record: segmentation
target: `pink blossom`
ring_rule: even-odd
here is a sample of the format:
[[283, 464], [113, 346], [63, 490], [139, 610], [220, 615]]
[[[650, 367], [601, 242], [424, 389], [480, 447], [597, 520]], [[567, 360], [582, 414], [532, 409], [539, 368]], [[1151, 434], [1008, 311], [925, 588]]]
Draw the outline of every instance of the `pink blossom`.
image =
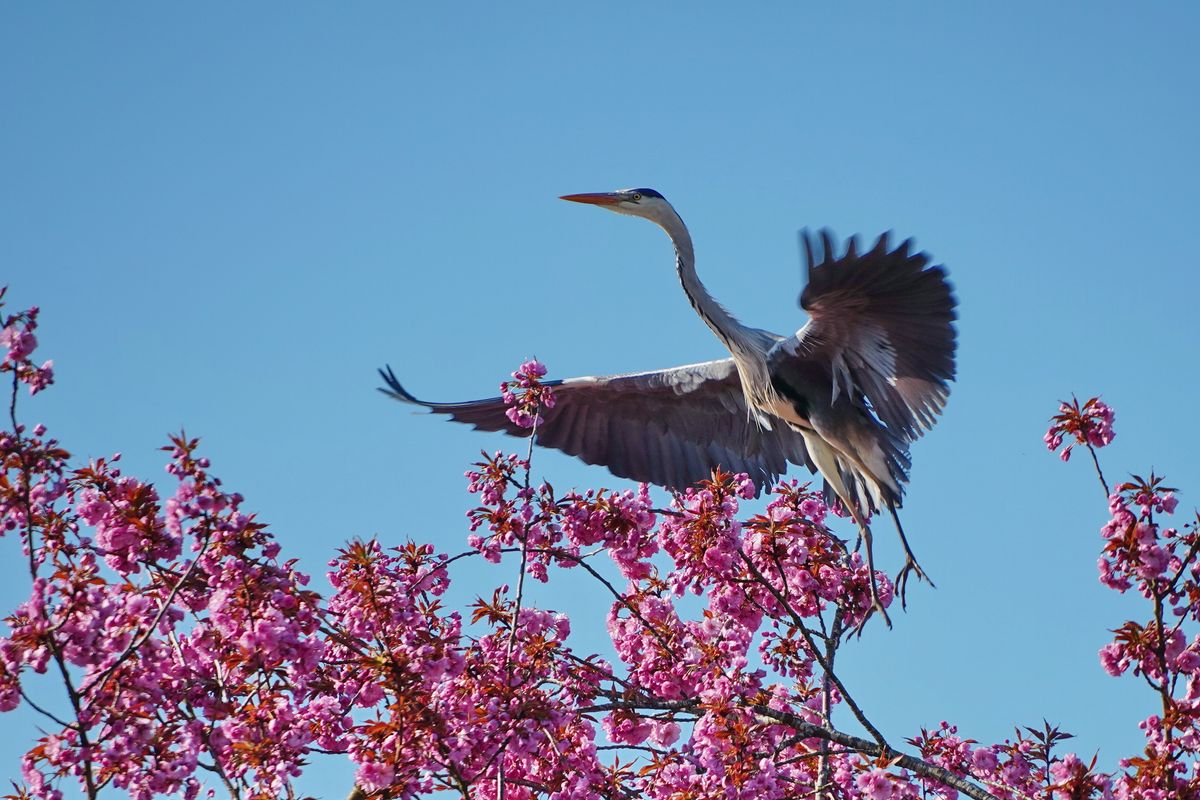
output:
[[513, 380], [501, 384], [502, 399], [509, 407], [506, 411], [506, 416], [517, 426], [523, 428], [533, 428], [542, 421], [541, 410], [554, 408], [555, 400], [551, 386], [540, 383], [546, 372], [546, 367], [536, 360], [528, 360], [512, 373]]
[[660, 721], [653, 725], [649, 738], [656, 744], [662, 747], [669, 747], [677, 741], [680, 735], [680, 726], [672, 721]]
[[1043, 437], [1048, 449], [1053, 453], [1062, 445], [1065, 437], [1073, 439], [1073, 443], [1068, 445], [1059, 455], [1063, 461], [1069, 461], [1071, 449], [1077, 445], [1085, 445], [1096, 448], [1104, 447], [1112, 442], [1115, 436], [1112, 427], [1114, 416], [1111, 408], [1097, 398], [1092, 398], [1081, 405], [1077, 400], [1061, 403], [1058, 414], [1052, 418], [1051, 426]]
[[0, 345], [8, 349], [5, 360], [11, 362], [18, 362], [26, 360], [37, 347], [37, 340], [35, 336], [28, 328], [20, 327], [15, 323], [7, 326], [0, 333]]
[[356, 784], [368, 793], [385, 790], [390, 785], [394, 777], [394, 768], [386, 763], [372, 761], [360, 765], [355, 775]]
[[1197, 672], [1200, 668], [1200, 653], [1193, 649], [1188, 649], [1181, 652], [1174, 660], [1174, 667], [1176, 671], [1187, 674]]
[[29, 386], [29, 391], [31, 395], [36, 394], [51, 385], [54, 381], [53, 360], [46, 360], [41, 367], [31, 369], [25, 374], [24, 379]]
[[1119, 676], [1125, 672], [1129, 665], [1129, 659], [1123, 647], [1115, 641], [1102, 647], [1099, 653], [1101, 663], [1106, 672], [1115, 677]]
[[628, 714], [612, 714], [604, 719], [604, 727], [606, 735], [615, 742], [633, 745], [639, 745], [648, 738], [655, 727], [651, 721]]
[[872, 800], [889, 800], [895, 796], [894, 782], [886, 771], [879, 769], [875, 769], [860, 775], [856, 780], [855, 784], [865, 798]]
[[994, 749], [989, 747], [981, 747], [974, 750], [971, 754], [972, 763], [975, 769], [984, 773], [992, 773], [997, 769], [999, 762]]

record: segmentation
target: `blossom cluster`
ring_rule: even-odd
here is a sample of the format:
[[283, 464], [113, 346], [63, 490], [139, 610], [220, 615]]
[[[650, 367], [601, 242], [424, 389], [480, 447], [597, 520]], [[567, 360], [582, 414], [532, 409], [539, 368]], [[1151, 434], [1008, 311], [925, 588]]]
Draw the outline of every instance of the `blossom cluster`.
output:
[[657, 517], [652, 511], [648, 488], [644, 484], [636, 491], [571, 493], [560, 499], [556, 497], [551, 486], [545, 483], [535, 488], [524, 484], [522, 477], [529, 470], [529, 462], [514, 456], [497, 453], [476, 464], [467, 472], [469, 493], [480, 495], [483, 505], [468, 512], [471, 534], [466, 541], [489, 561], [498, 563], [505, 548], [524, 548], [528, 573], [541, 582], [548, 580], [548, 567], [553, 563], [568, 569], [581, 563], [583, 548], [599, 545], [605, 548], [627, 578], [649, 575], [649, 558], [658, 551], [658, 544], [652, 532]]
[[[51, 473], [69, 475], [54, 491], [21, 496], [20, 487], [37, 473], [26, 463], [15, 470], [10, 459], [7, 503], [21, 505], [32, 524], [26, 546], [32, 556], [32, 593], [7, 620], [13, 634], [0, 642], [0, 691], [11, 708], [25, 670], [58, 672], [76, 712], [75, 720], [42, 737], [21, 763], [23, 776], [35, 796], [56, 796], [55, 780], [74, 775], [91, 793], [109, 784], [140, 798], [177, 792], [192, 797], [201, 789], [193, 773], [206, 757], [227, 783], [277, 793], [300, 772], [312, 737], [307, 734], [315, 677], [326, 645], [317, 634], [320, 617], [316, 594], [303, 588], [308, 578], [278, 558], [279, 547], [241, 506], [242, 497], [224, 491], [195, 452], [197, 440], [174, 436], [169, 468], [178, 483], [164, 504], [152, 486], [122, 474], [115, 460], [100, 460], [68, 473], [61, 460]], [[29, 447], [49, 445], [31, 438]]]
[[[1142, 622], [1130, 620], [1113, 630], [1114, 638], [1099, 651], [1101, 667], [1115, 678], [1129, 672], [1141, 678], [1157, 695], [1159, 708], [1139, 724], [1147, 739], [1144, 754], [1120, 760], [1121, 772], [1110, 778], [1111, 795], [1119, 800], [1159, 800], [1200, 797], [1200, 628], [1200, 545], [1199, 516], [1180, 525], [1169, 524], [1179, 505], [1175, 489], [1166, 485], [1164, 478], [1151, 472], [1147, 478], [1137, 475], [1112, 487], [1108, 499], [1109, 520], [1101, 527], [1103, 546], [1098, 562], [1100, 583], [1122, 594], [1132, 589], [1149, 602], [1149, 618]], [[1098, 448], [1112, 441], [1113, 410], [1095, 399], [1081, 406], [1064, 404], [1047, 435], [1070, 434], [1079, 442]]]
[[1105, 545], [1098, 563], [1101, 583], [1121, 593], [1134, 589], [1151, 603], [1150, 618], [1142, 622], [1130, 620], [1114, 630], [1114, 639], [1100, 650], [1100, 663], [1109, 674], [1117, 677], [1129, 671], [1143, 679], [1159, 696], [1161, 707], [1140, 724], [1147, 738], [1145, 755], [1121, 762], [1128, 771], [1116, 782], [1118, 798], [1163, 797], [1200, 797], [1200, 629], [1196, 626], [1200, 619], [1200, 531], [1196, 530], [1200, 517], [1178, 527], [1167, 522], [1179, 504], [1174, 491], [1153, 473], [1147, 479], [1137, 476], [1116, 486], [1109, 500], [1110, 519], [1101, 529]]
[[[0, 315], [0, 347], [5, 351], [0, 366], [0, 372], [11, 372], [16, 382], [27, 384], [30, 394], [36, 394], [51, 385], [54, 379], [53, 360], [47, 360], [39, 366], [32, 361], [31, 357], [38, 344], [35, 332], [38, 326], [39, 308], [35, 306], [13, 315], [6, 316]], [[4, 286], [0, 291], [0, 306], [8, 289]]]
[[554, 408], [555, 398], [550, 385], [540, 382], [547, 372], [545, 366], [535, 359], [531, 359], [520, 366], [512, 375], [512, 380], [501, 382], [500, 387], [503, 399], [509, 407], [505, 413], [513, 423], [522, 428], [534, 428], [543, 421], [540, 411]]
[[[650, 797], [784, 797], [802, 787], [824, 785], [846, 798], [954, 797], [956, 788], [850, 751], [827, 755], [823, 772], [818, 765], [825, 741], [819, 736], [798, 736], [793, 720], [821, 728], [829, 723], [830, 708], [845, 701], [840, 691], [824, 684], [817, 637], [836, 643], [871, 610], [870, 575], [860, 558], [824, 526], [828, 511], [820, 494], [790, 481], [775, 488], [764, 514], [740, 520], [740, 504], [755, 494], [746, 476], [721, 473], [674, 497], [668, 509], [655, 512], [644, 487], [637, 493], [593, 492], [556, 497], [549, 486], [527, 487], [528, 463], [518, 458], [496, 453], [469, 471], [469, 487], [484, 503], [470, 512], [474, 549], [495, 562], [523, 550], [526, 569], [538, 579], [547, 580], [548, 568], [575, 569], [593, 561], [586, 548], [601, 547], [628, 586], [614, 592], [607, 628], [622, 669], [609, 673], [595, 661], [604, 678], [594, 689], [604, 735], [612, 744], [654, 753], [638, 777], [625, 780], [628, 790]], [[1041, 797], [1049, 784], [1026, 741], [981, 747], [946, 728], [912, 742], [932, 765], [1010, 799]], [[892, 602], [893, 589], [885, 574], [875, 575], [884, 604]], [[685, 595], [697, 595], [705, 602], [698, 614], [686, 614]], [[660, 552], [670, 560], [670, 568], [661, 572]], [[1057, 770], [1064, 758], [1046, 756]]]
[[1051, 425], [1043, 439], [1051, 453], [1057, 451], [1065, 440], [1069, 442], [1059, 455], [1064, 462], [1069, 460], [1073, 448], [1079, 444], [1093, 448], [1101, 448], [1111, 443], [1115, 437], [1113, 426], [1113, 410], [1096, 396], [1081, 405], [1077, 399], [1060, 403], [1059, 413], [1052, 418]]
[[[405, 798], [441, 789], [478, 785], [487, 797], [498, 773], [525, 782], [533, 781], [565, 796], [593, 796], [613, 784], [597, 757], [593, 726], [577, 712], [580, 706], [593, 700], [611, 669], [600, 659], [576, 656], [567, 644], [571, 625], [565, 616], [536, 608], [521, 608], [497, 589], [489, 600], [476, 601], [470, 621], [488, 631], [474, 639], [464, 635], [461, 614], [444, 609], [439, 598], [449, 586], [448, 559], [428, 545], [409, 544], [388, 554], [375, 541], [349, 545], [331, 564], [330, 579], [337, 591], [329, 603], [330, 620], [342, 634], [328, 647], [326, 676], [337, 691], [337, 706], [344, 714], [360, 708], [369, 715], [357, 726], [348, 720], [321, 741], [326, 749], [346, 752], [357, 765], [357, 785], [365, 792]], [[514, 794], [528, 796], [518, 785]]]

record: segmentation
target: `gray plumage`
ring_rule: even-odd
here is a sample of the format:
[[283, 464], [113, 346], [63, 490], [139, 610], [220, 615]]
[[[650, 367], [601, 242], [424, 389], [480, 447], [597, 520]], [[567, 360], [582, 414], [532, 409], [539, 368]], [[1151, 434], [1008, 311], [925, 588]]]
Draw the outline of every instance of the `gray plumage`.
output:
[[[768, 430], [757, 425], [748, 412], [733, 358], [656, 371], [603, 377], [583, 377], [544, 382], [555, 392], [555, 407], [543, 410], [535, 441], [541, 446], [555, 448], [589, 463], [607, 467], [614, 475], [680, 490], [710, 476], [714, 468], [747, 473], [759, 488], [772, 483], [787, 470], [788, 462], [816, 469], [807, 456], [802, 435], [790, 429]], [[387, 395], [423, 406], [480, 430], [505, 432], [515, 436], [528, 436], [531, 429], [518, 427], [506, 415], [507, 407], [500, 397], [457, 403], [436, 403], [419, 400], [406, 391], [389, 368], [382, 372]]]

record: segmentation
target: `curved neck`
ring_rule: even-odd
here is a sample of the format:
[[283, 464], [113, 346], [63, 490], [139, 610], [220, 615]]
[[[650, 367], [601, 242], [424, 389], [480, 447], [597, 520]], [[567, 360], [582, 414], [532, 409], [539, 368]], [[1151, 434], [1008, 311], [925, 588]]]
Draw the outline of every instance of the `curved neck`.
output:
[[693, 243], [685, 224], [676, 212], [656, 221], [669, 236], [676, 252], [676, 266], [681, 285], [691, 304], [703, 320], [732, 353], [759, 353], [762, 349], [753, 331], [740, 323], [732, 314], [710, 295], [696, 273]]

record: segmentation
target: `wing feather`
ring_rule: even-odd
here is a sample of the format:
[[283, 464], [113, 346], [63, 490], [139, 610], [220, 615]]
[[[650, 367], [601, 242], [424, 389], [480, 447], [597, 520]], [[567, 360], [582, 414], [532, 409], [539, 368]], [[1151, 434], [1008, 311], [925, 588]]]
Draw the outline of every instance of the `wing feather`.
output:
[[832, 404], [842, 392], [851, 397], [864, 396], [879, 419], [904, 441], [914, 441], [933, 425], [949, 394], [948, 383], [955, 378], [955, 299], [942, 266], [930, 266], [930, 258], [922, 252], [913, 253], [910, 239], [891, 249], [886, 233], [868, 250], [860, 253], [853, 237], [840, 257], [833, 236], [823, 229], [816, 240], [808, 230], [801, 234], [809, 281], [800, 298], [800, 305], [810, 314], [810, 321], [772, 354], [775, 359], [799, 358], [827, 365], [832, 377]]
[[[714, 468], [747, 472], [760, 489], [786, 471], [789, 462], [813, 468], [801, 435], [781, 423], [766, 431], [753, 422], [748, 414], [738, 374], [731, 357], [726, 359], [649, 372], [601, 377], [585, 377], [549, 382], [555, 396], [555, 408], [545, 410], [536, 434], [538, 444], [560, 450], [591, 464], [603, 465], [619, 476], [679, 489], [708, 477]], [[481, 430], [502, 431], [515, 436], [529, 436], [529, 430], [517, 427], [505, 414], [507, 408], [500, 397], [457, 403], [436, 403], [420, 400], [408, 393], [389, 369], [380, 371], [386, 385], [381, 391], [397, 400], [414, 403]]]

